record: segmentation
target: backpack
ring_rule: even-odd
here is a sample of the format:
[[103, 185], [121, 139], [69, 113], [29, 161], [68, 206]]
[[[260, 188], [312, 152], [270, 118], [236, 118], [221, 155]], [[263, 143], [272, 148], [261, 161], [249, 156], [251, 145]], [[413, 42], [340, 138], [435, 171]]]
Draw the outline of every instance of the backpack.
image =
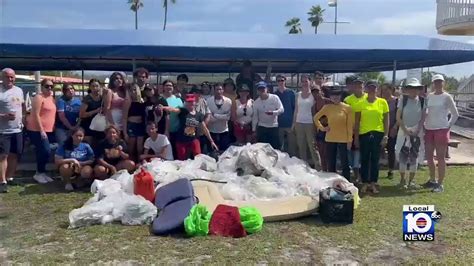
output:
[[[402, 96], [402, 105], [401, 114], [401, 118], [403, 118], [403, 110], [405, 106], [406, 106], [408, 101], [408, 97], [404, 96]], [[419, 96], [419, 100], [421, 108], [421, 110], [423, 110], [425, 102], [425, 98]], [[397, 101], [397, 107], [398, 105], [398, 99]]]

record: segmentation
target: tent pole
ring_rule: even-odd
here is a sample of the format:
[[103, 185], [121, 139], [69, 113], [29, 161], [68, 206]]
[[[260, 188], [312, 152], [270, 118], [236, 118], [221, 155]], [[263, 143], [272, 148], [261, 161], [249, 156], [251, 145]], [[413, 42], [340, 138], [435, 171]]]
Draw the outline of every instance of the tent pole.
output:
[[41, 72], [39, 71], [35, 71], [34, 73], [36, 86], [36, 90], [37, 94], [39, 92], [41, 88], [40, 84], [41, 80]]
[[300, 73], [297, 73], [296, 77], [297, 81], [296, 79], [296, 84], [297, 90], [298, 90], [300, 78]]
[[136, 67], [136, 62], [134, 57], [132, 60], [132, 71], [135, 71]]
[[394, 86], [396, 82], [396, 76], [397, 66], [397, 62], [395, 59], [393, 62], [393, 66], [392, 81], [392, 85]]
[[81, 72], [82, 84], [82, 98], [84, 98], [84, 93], [85, 95], [84, 89], [85, 91], [84, 76], [84, 71], [82, 68]]

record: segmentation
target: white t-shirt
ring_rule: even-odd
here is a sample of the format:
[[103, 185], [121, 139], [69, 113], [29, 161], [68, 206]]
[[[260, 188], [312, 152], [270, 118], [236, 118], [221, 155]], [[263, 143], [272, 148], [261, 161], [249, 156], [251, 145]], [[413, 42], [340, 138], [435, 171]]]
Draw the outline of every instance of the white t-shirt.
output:
[[310, 93], [307, 98], [303, 98], [301, 93], [300, 91], [297, 95], [297, 105], [298, 111], [296, 115], [296, 121], [297, 123], [308, 124], [313, 124], [312, 109], [312, 108], [314, 104], [314, 98]]
[[235, 100], [236, 108], [236, 119], [238, 124], [243, 125], [247, 125], [251, 123], [252, 122], [253, 110], [253, 101], [254, 100], [250, 99], [246, 102], [248, 103], [242, 104], [241, 101], [238, 99]]
[[[269, 94], [269, 97], [263, 101], [260, 97], [254, 102], [253, 107], [254, 114], [253, 115], [252, 127], [253, 131], [256, 131], [257, 126], [268, 128], [274, 128], [278, 127], [278, 116], [284, 112], [284, 108], [280, 99], [277, 95]], [[266, 112], [270, 113], [272, 114], [267, 114]]]
[[209, 121], [208, 128], [211, 133], [223, 133], [228, 131], [228, 121], [230, 120], [232, 104], [232, 100], [224, 96], [222, 100], [216, 100], [215, 97], [211, 97], [207, 102], [209, 109], [211, 112], [210, 120]]
[[157, 139], [153, 141], [151, 137], [147, 138], [144, 144], [144, 148], [146, 149], [150, 149], [154, 151], [155, 155], [160, 155], [162, 148], [167, 146], [168, 147], [166, 153], [165, 159], [168, 160], [174, 160], [171, 146], [169, 141], [166, 135], [158, 134]]
[[[427, 109], [427, 114], [425, 122], [425, 128], [428, 130], [433, 130], [450, 128], [458, 120], [459, 114], [453, 99], [451, 95], [445, 92], [444, 93], [437, 95], [433, 93], [430, 93], [427, 98], [427, 103], [425, 104]], [[452, 114], [449, 120], [448, 118], [448, 114]]]
[[0, 113], [4, 114], [11, 113], [15, 113], [15, 120], [0, 119], [0, 133], [5, 134], [20, 133], [23, 128], [22, 118], [23, 112], [22, 106], [24, 102], [24, 95], [22, 89], [16, 86], [6, 90], [0, 85]]

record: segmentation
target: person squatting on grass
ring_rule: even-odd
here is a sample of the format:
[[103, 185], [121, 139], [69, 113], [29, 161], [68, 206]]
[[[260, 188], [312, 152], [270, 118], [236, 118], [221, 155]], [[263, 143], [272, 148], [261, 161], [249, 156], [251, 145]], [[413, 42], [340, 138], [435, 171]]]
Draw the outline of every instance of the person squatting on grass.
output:
[[94, 174], [95, 178], [101, 179], [105, 179], [116, 173], [117, 171], [125, 169], [131, 173], [135, 168], [135, 164], [130, 158], [127, 148], [126, 144], [123, 139], [120, 138], [120, 132], [118, 128], [113, 125], [109, 125], [105, 130], [106, 138], [100, 142], [96, 151], [97, 164], [94, 168]]
[[88, 143], [83, 142], [85, 135], [85, 130], [79, 127], [72, 130], [71, 132], [71, 136], [67, 138], [63, 145], [59, 146], [55, 155], [55, 163], [58, 168], [59, 173], [65, 184], [65, 190], [70, 191], [74, 190], [73, 183], [78, 184], [85, 180], [79, 180], [82, 179], [86, 179], [85, 183], [91, 183], [90, 181], [93, 175], [94, 153], [92, 149]]
[[156, 124], [152, 121], [147, 123], [147, 133], [149, 137], [146, 140], [144, 144], [144, 151], [140, 158], [141, 161], [149, 161], [152, 159], [158, 158], [164, 160], [170, 160], [170, 161], [174, 160], [171, 145], [166, 135], [159, 134]]

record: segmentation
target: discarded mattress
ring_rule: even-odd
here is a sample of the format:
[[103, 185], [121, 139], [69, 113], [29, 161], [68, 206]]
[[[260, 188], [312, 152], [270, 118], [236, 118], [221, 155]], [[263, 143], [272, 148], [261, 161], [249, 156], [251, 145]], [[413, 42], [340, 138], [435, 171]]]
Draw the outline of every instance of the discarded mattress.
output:
[[256, 208], [262, 214], [264, 221], [268, 222], [288, 220], [302, 217], [310, 215], [315, 212], [318, 206], [318, 200], [307, 196], [296, 196], [277, 199], [267, 200], [229, 201], [231, 200], [225, 200], [216, 185], [213, 183], [205, 181], [193, 181], [192, 183], [195, 195], [199, 202], [201, 204], [207, 207], [210, 212], [213, 212], [218, 205], [223, 204], [231, 206], [242, 207], [251, 206]]

